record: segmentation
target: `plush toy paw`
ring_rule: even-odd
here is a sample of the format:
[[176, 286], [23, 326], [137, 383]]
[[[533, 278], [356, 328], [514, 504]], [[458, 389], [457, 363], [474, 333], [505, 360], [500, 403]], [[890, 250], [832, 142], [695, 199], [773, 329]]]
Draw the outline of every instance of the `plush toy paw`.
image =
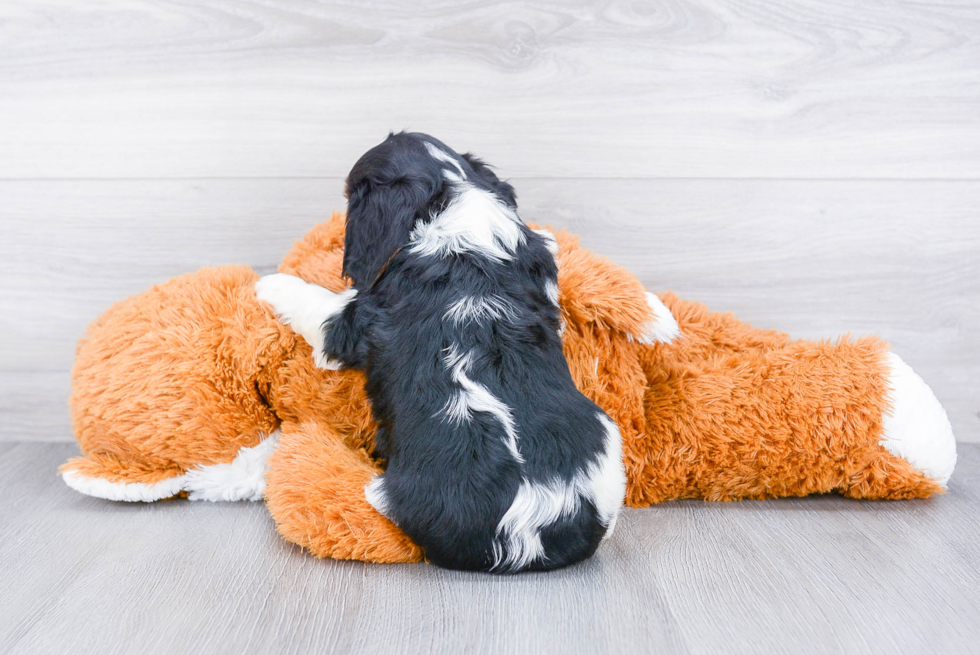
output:
[[254, 446], [241, 448], [231, 462], [205, 465], [201, 464], [182, 472], [177, 470], [168, 471], [139, 460], [123, 461], [112, 455], [94, 453], [70, 460], [59, 469], [64, 482], [71, 488], [86, 495], [114, 501], [149, 502], [170, 498], [184, 492], [190, 500], [223, 501], [261, 501], [266, 487], [265, 477], [266, 463], [279, 444], [279, 432], [274, 432]]
[[202, 500], [215, 502], [220, 501], [261, 501], [266, 487], [265, 474], [268, 459], [279, 444], [279, 433], [275, 432], [254, 447], [242, 447], [232, 462], [195, 467], [186, 471], [184, 488], [192, 501]]
[[679, 336], [680, 332], [678, 324], [670, 311], [654, 293], [646, 292], [646, 300], [654, 317], [644, 327], [641, 333], [637, 335], [632, 335], [633, 339], [639, 343], [647, 345], [655, 343], [669, 343]]
[[256, 294], [259, 300], [269, 303], [282, 323], [288, 325], [312, 347], [315, 363], [318, 368], [329, 370], [338, 370], [343, 367], [341, 362], [328, 358], [323, 349], [324, 339], [323, 326], [326, 321], [340, 313], [356, 295], [357, 291], [352, 288], [337, 294], [317, 285], [308, 283], [298, 277], [279, 273], [261, 277], [255, 284]]
[[956, 447], [954, 435], [945, 411], [928, 385], [903, 360], [893, 353], [888, 353], [887, 364], [890, 370], [888, 377], [890, 408], [883, 416], [883, 428], [880, 442], [883, 447], [893, 454], [903, 458], [945, 488], [956, 462]]

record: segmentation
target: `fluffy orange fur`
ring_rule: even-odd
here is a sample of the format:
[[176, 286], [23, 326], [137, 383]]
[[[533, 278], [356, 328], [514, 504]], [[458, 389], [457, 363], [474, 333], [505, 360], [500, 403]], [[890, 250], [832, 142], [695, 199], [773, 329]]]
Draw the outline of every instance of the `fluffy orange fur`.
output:
[[[115, 482], [152, 484], [197, 466], [231, 461], [239, 450], [280, 429], [280, 444], [267, 463], [265, 500], [281, 535], [318, 556], [384, 562], [412, 562], [423, 558], [417, 546], [365, 501], [363, 486], [381, 470], [369, 456], [374, 430], [360, 372], [316, 370], [308, 344], [276, 320], [269, 307], [256, 299], [253, 286], [258, 277], [246, 267], [227, 266], [185, 275], [115, 305], [92, 324], [78, 347], [70, 402], [73, 427], [84, 456], [67, 461], [62, 470]], [[668, 293], [660, 296], [680, 324], [682, 336], [669, 344], [642, 345], [633, 339], [653, 317], [639, 282], [625, 270], [582, 248], [574, 236], [558, 231], [560, 300], [565, 323], [564, 350], [577, 387], [606, 410], [621, 428], [628, 481], [627, 504], [638, 507], [677, 498], [728, 500], [837, 492], [856, 498], [911, 498], [942, 492], [939, 485], [878, 444], [887, 400], [885, 355], [888, 346], [875, 338], [829, 342], [792, 341], [784, 333], [754, 329], [729, 314], [718, 314]], [[342, 213], [308, 232], [286, 257], [279, 269], [339, 292], [346, 285], [340, 273], [344, 230]]]

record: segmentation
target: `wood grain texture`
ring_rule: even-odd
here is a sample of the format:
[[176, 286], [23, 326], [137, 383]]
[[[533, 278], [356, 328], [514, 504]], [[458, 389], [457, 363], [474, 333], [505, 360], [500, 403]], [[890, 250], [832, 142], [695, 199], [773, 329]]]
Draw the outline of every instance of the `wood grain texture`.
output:
[[437, 133], [453, 147], [478, 151], [516, 177], [631, 177], [978, 178], [980, 169], [980, 5], [966, 1], [853, 3], [836, 0], [722, 2], [718, 0], [578, 0], [574, 2], [394, 2], [325, 3], [305, 0], [184, 2], [153, 0], [110, 0], [94, 5], [61, 0], [9, 0], [0, 5], [0, 178], [144, 178], [337, 176], [390, 129], [409, 128]]
[[[799, 338], [830, 338], [846, 332], [882, 334], [934, 389], [949, 413], [959, 440], [980, 440], [980, 300], [980, 183], [921, 181], [651, 180], [521, 180], [516, 181], [523, 218], [566, 228], [581, 236], [583, 244], [632, 270], [651, 290], [670, 290], [761, 326], [782, 329]], [[0, 439], [70, 440], [65, 401], [75, 343], [89, 322], [116, 301], [179, 274], [207, 265], [243, 263], [271, 273], [293, 241], [343, 203], [341, 179], [302, 180], [0, 181], [5, 238], [0, 247]]]
[[610, 541], [590, 561], [559, 572], [502, 577], [444, 571], [427, 565], [386, 566], [316, 560], [278, 539], [262, 503], [193, 503], [181, 500], [145, 505], [111, 503], [75, 494], [54, 475], [56, 466], [75, 451], [69, 444], [0, 444], [0, 489], [6, 501], [0, 511], [0, 617], [0, 653], [171, 653], [563, 653], [971, 653], [980, 637], [980, 526], [980, 445], [964, 445], [948, 495], [924, 501], [866, 502], [831, 496], [742, 503], [670, 502], [651, 509], [626, 511]]

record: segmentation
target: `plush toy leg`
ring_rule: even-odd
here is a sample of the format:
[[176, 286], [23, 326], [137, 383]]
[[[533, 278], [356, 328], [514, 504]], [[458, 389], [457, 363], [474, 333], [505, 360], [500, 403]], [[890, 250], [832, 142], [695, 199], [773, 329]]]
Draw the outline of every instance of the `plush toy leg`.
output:
[[724, 500], [802, 495], [835, 491], [857, 498], [920, 498], [941, 492], [955, 462], [955, 444], [944, 414], [925, 384], [889, 354], [887, 344], [872, 338], [826, 342], [793, 342], [780, 333], [756, 330], [727, 315], [711, 315], [701, 306], [664, 295], [664, 301], [679, 322], [681, 335], [675, 342], [646, 348], [641, 355], [648, 382], [645, 401], [646, 431], [636, 442], [623, 444], [631, 484], [630, 504], [638, 505], [684, 497]]
[[85, 456], [68, 462], [62, 470], [63, 480], [82, 493], [115, 500], [150, 501], [185, 493], [193, 499], [221, 500], [262, 499], [264, 460], [275, 444], [273, 435], [280, 421], [269, 404], [273, 376], [283, 367], [283, 358], [295, 349], [296, 337], [278, 323], [267, 307], [256, 300], [253, 286], [259, 277], [247, 267], [227, 266], [181, 276], [116, 304], [92, 324], [77, 350], [70, 403], [73, 431]]
[[126, 460], [109, 453], [94, 453], [71, 459], [58, 470], [68, 486], [84, 494], [105, 499], [119, 501], [150, 502], [180, 495], [195, 500], [220, 501], [262, 501], [265, 487], [264, 472], [268, 458], [278, 444], [278, 431], [253, 447], [242, 447], [232, 461], [207, 465], [201, 464], [185, 470], [167, 462], [142, 459]]
[[149, 502], [173, 497], [183, 493], [185, 483], [184, 470], [165, 463], [154, 463], [143, 461], [124, 461], [108, 453], [91, 453], [85, 456], [72, 458], [60, 467], [59, 471], [68, 486], [83, 494], [116, 501]]
[[315, 556], [389, 563], [422, 561], [422, 552], [395, 525], [376, 511], [365, 499], [364, 489], [380, 471], [363, 450], [351, 450], [340, 435], [327, 425], [311, 423], [283, 425], [280, 446], [270, 459], [267, 474], [266, 502], [280, 532], [284, 538], [307, 549]]
[[637, 278], [621, 267], [598, 255], [580, 247], [578, 238], [563, 230], [557, 231], [547, 227], [542, 229], [532, 223], [528, 225], [546, 239], [558, 265], [559, 303], [561, 307], [563, 324], [584, 326], [588, 324], [620, 332], [628, 336], [630, 340], [645, 344], [671, 341], [677, 334], [677, 324], [657, 296], [646, 292]]

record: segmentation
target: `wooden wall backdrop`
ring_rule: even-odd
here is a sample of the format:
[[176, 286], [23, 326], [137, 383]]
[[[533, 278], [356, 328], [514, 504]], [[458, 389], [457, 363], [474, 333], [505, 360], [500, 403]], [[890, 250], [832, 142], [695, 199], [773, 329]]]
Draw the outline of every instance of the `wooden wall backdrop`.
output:
[[116, 300], [199, 266], [237, 262], [271, 272], [292, 241], [342, 203], [341, 179], [358, 155], [394, 129], [430, 131], [458, 149], [480, 153], [514, 182], [526, 219], [569, 227], [590, 247], [635, 271], [652, 290], [668, 289], [799, 337], [830, 337], [843, 332], [880, 333], [936, 389], [962, 441], [980, 442], [980, 4], [967, 0], [865, 3], [830, 0], [499, 2], [380, 2], [103, 0], [99, 2], [5, 0], [0, 11], [0, 440], [71, 440], [65, 404], [75, 341], [91, 320]]

